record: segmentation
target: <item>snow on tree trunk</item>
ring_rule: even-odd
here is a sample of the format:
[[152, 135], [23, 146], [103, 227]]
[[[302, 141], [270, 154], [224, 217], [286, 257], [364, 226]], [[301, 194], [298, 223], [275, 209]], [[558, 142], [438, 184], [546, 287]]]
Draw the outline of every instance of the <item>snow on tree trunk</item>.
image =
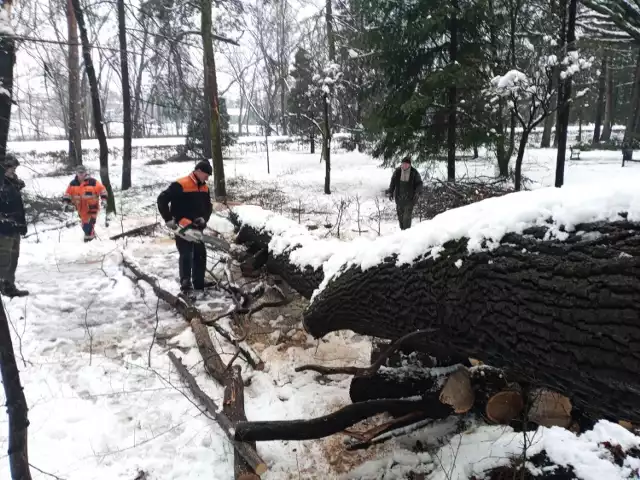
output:
[[640, 400], [640, 354], [637, 348], [640, 335], [640, 224], [622, 221], [576, 225], [576, 233], [558, 232], [560, 239], [549, 239], [553, 224], [525, 229], [522, 234], [506, 234], [493, 249], [468, 252], [473, 242], [465, 238], [445, 243], [435, 256], [428, 254], [411, 263], [397, 263], [398, 255], [387, 251], [384, 260], [363, 270], [359, 264], [346, 265], [337, 276], [328, 276], [304, 316], [304, 326], [316, 339], [337, 330], [352, 330], [356, 333], [394, 339], [416, 330], [436, 329], [432, 336], [423, 338], [425, 352], [432, 346], [453, 350], [499, 368], [505, 368], [537, 384], [543, 384], [571, 398], [574, 405], [596, 418], [623, 419], [638, 423], [640, 415], [637, 405]]

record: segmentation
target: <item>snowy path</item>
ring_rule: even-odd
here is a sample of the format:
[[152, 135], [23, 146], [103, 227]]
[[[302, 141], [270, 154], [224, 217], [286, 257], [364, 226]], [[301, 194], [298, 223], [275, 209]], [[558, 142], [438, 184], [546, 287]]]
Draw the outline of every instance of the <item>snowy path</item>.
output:
[[[185, 323], [156, 298], [146, 284], [135, 285], [122, 269], [120, 246], [108, 241], [80, 244], [77, 230], [65, 230], [60, 243], [55, 232], [44, 243], [24, 242], [17, 282], [31, 291], [30, 297], [8, 301], [6, 307], [19, 337], [14, 346], [19, 356], [22, 380], [30, 408], [30, 461], [37, 468], [69, 480], [134, 479], [139, 469], [158, 479], [233, 478], [233, 451], [216, 425], [205, 417], [183, 389], [165, 354], [171, 348], [192, 368], [203, 388], [215, 399], [221, 399], [223, 390], [205, 376], [191, 331]], [[323, 414], [347, 401], [347, 390], [344, 381], [321, 387], [311, 374], [293, 374], [294, 365], [309, 361], [365, 361], [369, 351], [355, 352], [342, 341], [304, 350], [296, 347], [280, 353], [274, 345], [261, 352], [267, 366], [266, 371], [252, 373], [252, 382], [245, 392], [248, 417], [256, 420], [309, 417]], [[271, 442], [260, 445], [258, 450], [271, 468], [265, 479], [297, 478], [299, 469], [312, 477], [332, 478], [317, 442]], [[131, 241], [126, 252], [174, 289], [175, 247], [162, 239], [143, 242]], [[152, 348], [150, 369], [147, 358], [158, 311], [158, 336], [164, 340]], [[2, 417], [0, 428], [0, 450], [6, 450], [6, 417]], [[9, 478], [7, 458], [0, 459], [0, 478]], [[233, 351], [230, 346], [218, 344], [227, 360]], [[35, 479], [48, 477], [35, 471]]]

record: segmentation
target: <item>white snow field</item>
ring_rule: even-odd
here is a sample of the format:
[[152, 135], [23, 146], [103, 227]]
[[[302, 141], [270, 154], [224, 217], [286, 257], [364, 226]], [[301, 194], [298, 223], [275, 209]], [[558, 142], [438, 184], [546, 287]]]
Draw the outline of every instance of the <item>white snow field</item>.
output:
[[[49, 220], [29, 226], [30, 234], [23, 242], [17, 277], [19, 285], [31, 291], [29, 298], [3, 300], [11, 321], [15, 349], [30, 410], [29, 453], [35, 479], [51, 479], [50, 473], [66, 480], [133, 480], [141, 470], [152, 480], [233, 479], [233, 449], [218, 426], [203, 411], [183, 385], [165, 354], [170, 350], [183, 359], [207, 394], [220, 403], [223, 389], [206, 375], [190, 327], [142, 282], [136, 283], [122, 264], [123, 254], [137, 262], [144, 271], [158, 276], [166, 289], [177, 293], [177, 252], [168, 234], [117, 241], [107, 240], [113, 234], [156, 221], [156, 195], [172, 180], [189, 172], [190, 163], [147, 164], [158, 151], [137, 150], [133, 170], [134, 188], [123, 193], [116, 189], [118, 215], [106, 226], [102, 215], [96, 230], [100, 240], [84, 245], [79, 227], [48, 230], [61, 222]], [[610, 218], [623, 208], [640, 214], [639, 163], [620, 168], [620, 152], [583, 152], [580, 160], [567, 162], [565, 189], [516, 194], [509, 210], [498, 211], [491, 201], [447, 213], [434, 220], [443, 231], [439, 238], [425, 222], [402, 234], [398, 233], [391, 203], [383, 197], [391, 172], [366, 154], [339, 152], [332, 155], [332, 196], [323, 195], [324, 167], [318, 156], [299, 151], [271, 151], [268, 175], [265, 151], [246, 142], [232, 150], [225, 164], [229, 190], [253, 204], [272, 209], [291, 219], [269, 226], [281, 230], [282, 243], [273, 247], [284, 249], [295, 239], [322, 245], [299, 261], [333, 266], [335, 273], [344, 262], [366, 262], [364, 249], [345, 248], [337, 239], [340, 214], [340, 240], [356, 240], [361, 245], [386, 245], [373, 255], [392, 248], [403, 249], [399, 235], [409, 243], [407, 256], [436, 245], [448, 235], [477, 232], [492, 239], [534, 221], [547, 211], [560, 223], [583, 218]], [[306, 479], [404, 479], [409, 472], [422, 473], [430, 480], [480, 479], [487, 468], [506, 464], [522, 453], [523, 436], [507, 428], [478, 424], [462, 434], [454, 434], [455, 424], [449, 420], [363, 453], [344, 453], [341, 435], [318, 441], [259, 443], [257, 449], [268, 465], [267, 480]], [[251, 420], [312, 418], [347, 405], [349, 377], [343, 376], [324, 384], [317, 382], [313, 373], [294, 373], [294, 367], [306, 363], [367, 365], [370, 357], [370, 341], [347, 332], [282, 350], [276, 345], [255, 345], [267, 367], [256, 373], [242, 363], [244, 377], [252, 377], [245, 391], [247, 417]], [[541, 428], [527, 439], [531, 455], [543, 451], [558, 465], [572, 466], [578, 478], [585, 480], [639, 479], [640, 462], [629, 458], [619, 467], [602, 443], [620, 444], [624, 449], [640, 447], [640, 439], [618, 425], [603, 421], [592, 431], [577, 436], [567, 430]], [[24, 162], [17, 172], [26, 180], [28, 194], [52, 197], [61, 195], [72, 176], [55, 174], [59, 166], [42, 153], [66, 149], [65, 142], [46, 146], [32, 143], [8, 145]], [[550, 186], [554, 177], [555, 150], [528, 149], [523, 173], [534, 182], [532, 188]], [[494, 165], [482, 158], [457, 165], [460, 178], [494, 175]], [[120, 184], [120, 159], [110, 156], [112, 185]], [[7, 452], [7, 419], [0, 417], [0, 451]], [[234, 349], [210, 330], [226, 362]], [[219, 297], [211, 297], [207, 307], [223, 312], [231, 306]], [[259, 224], [268, 221], [258, 208], [242, 207]], [[413, 453], [410, 446], [419, 438], [433, 453]], [[97, 173], [97, 151], [85, 153], [85, 163]], [[9, 478], [8, 458], [0, 455], [0, 479]], [[210, 225], [229, 234], [230, 225], [216, 216]], [[179, 145], [182, 139], [165, 139], [164, 145]], [[140, 146], [158, 146], [159, 142], [141, 140]], [[320, 227], [310, 235], [304, 225], [310, 224]], [[438, 165], [432, 175], [441, 175], [445, 165]], [[492, 223], [489, 215], [504, 214]]]

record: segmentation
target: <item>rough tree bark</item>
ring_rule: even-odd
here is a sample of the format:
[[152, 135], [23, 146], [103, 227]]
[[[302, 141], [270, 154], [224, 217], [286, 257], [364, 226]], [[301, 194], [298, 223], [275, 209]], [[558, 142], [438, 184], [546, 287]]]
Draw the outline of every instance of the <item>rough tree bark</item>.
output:
[[[465, 239], [448, 243], [438, 259], [422, 258], [412, 265], [396, 266], [393, 258], [363, 272], [357, 267], [352, 267], [330, 282], [305, 312], [304, 326], [316, 338], [333, 331], [349, 329], [361, 334], [387, 338], [397, 338], [416, 329], [434, 328], [437, 332], [422, 341], [423, 347], [442, 346], [499, 368], [507, 368], [516, 375], [543, 384], [569, 397], [574, 405], [592, 417], [640, 422], [640, 378], [636, 375], [640, 368], [640, 263], [640, 224], [623, 221], [617, 223], [577, 225], [576, 232], [592, 232], [587, 235], [571, 233], [564, 242], [541, 240], [547, 229], [528, 230], [525, 235], [508, 234], [494, 251], [467, 254]], [[459, 270], [454, 264], [458, 259], [463, 262]]]
[[71, 0], [67, 0], [66, 10], [68, 29], [68, 61], [69, 79], [68, 86], [69, 114], [68, 131], [69, 143], [69, 163], [74, 166], [82, 165], [81, 124], [81, 102], [79, 44], [76, 20], [73, 7]]
[[212, 26], [212, 4], [211, 0], [201, 0], [201, 27], [204, 55], [204, 94], [206, 103], [210, 112], [210, 123], [212, 160], [214, 177], [214, 194], [216, 199], [222, 199], [226, 198], [226, 188], [222, 149], [222, 140], [219, 107], [218, 92], [215, 59], [213, 48]]
[[79, 28], [82, 46], [85, 68], [90, 88], [95, 131], [99, 144], [99, 153], [100, 173], [101, 181], [108, 192], [107, 209], [108, 213], [116, 213], [115, 199], [109, 177], [108, 152], [108, 146], [104, 128], [102, 111], [99, 94], [99, 89], [95, 71], [91, 55], [91, 48], [89, 43], [87, 30], [82, 9], [80, 4], [80, 0], [71, 0], [73, 6], [76, 19]]
[[118, 30], [120, 53], [121, 79], [123, 99], [123, 155], [122, 178], [121, 189], [126, 190], [132, 186], [131, 176], [132, 160], [132, 125], [131, 102], [129, 71], [127, 53], [126, 24], [125, 5], [123, 0], [117, 0], [118, 22]]
[[251, 266], [252, 269], [260, 268], [265, 265], [270, 273], [280, 276], [289, 285], [301, 295], [307, 299], [311, 298], [314, 290], [318, 288], [324, 276], [322, 268], [316, 269], [309, 267], [303, 270], [289, 261], [288, 255], [274, 255], [268, 248], [271, 238], [266, 232], [259, 232], [247, 225], [241, 225], [239, 219], [232, 213], [229, 218], [235, 226], [237, 233], [236, 242], [247, 246], [251, 254], [264, 252], [264, 254], [255, 256], [257, 263]]

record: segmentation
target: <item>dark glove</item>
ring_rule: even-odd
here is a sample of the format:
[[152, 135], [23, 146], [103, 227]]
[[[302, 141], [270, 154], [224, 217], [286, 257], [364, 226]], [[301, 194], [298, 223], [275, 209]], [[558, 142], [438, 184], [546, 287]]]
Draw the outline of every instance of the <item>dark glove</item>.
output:
[[200, 217], [198, 217], [193, 222], [196, 227], [203, 228], [206, 226], [206, 222], [204, 218]]
[[71, 212], [75, 210], [74, 206], [71, 204], [68, 203], [64, 205], [64, 211], [67, 212]]

